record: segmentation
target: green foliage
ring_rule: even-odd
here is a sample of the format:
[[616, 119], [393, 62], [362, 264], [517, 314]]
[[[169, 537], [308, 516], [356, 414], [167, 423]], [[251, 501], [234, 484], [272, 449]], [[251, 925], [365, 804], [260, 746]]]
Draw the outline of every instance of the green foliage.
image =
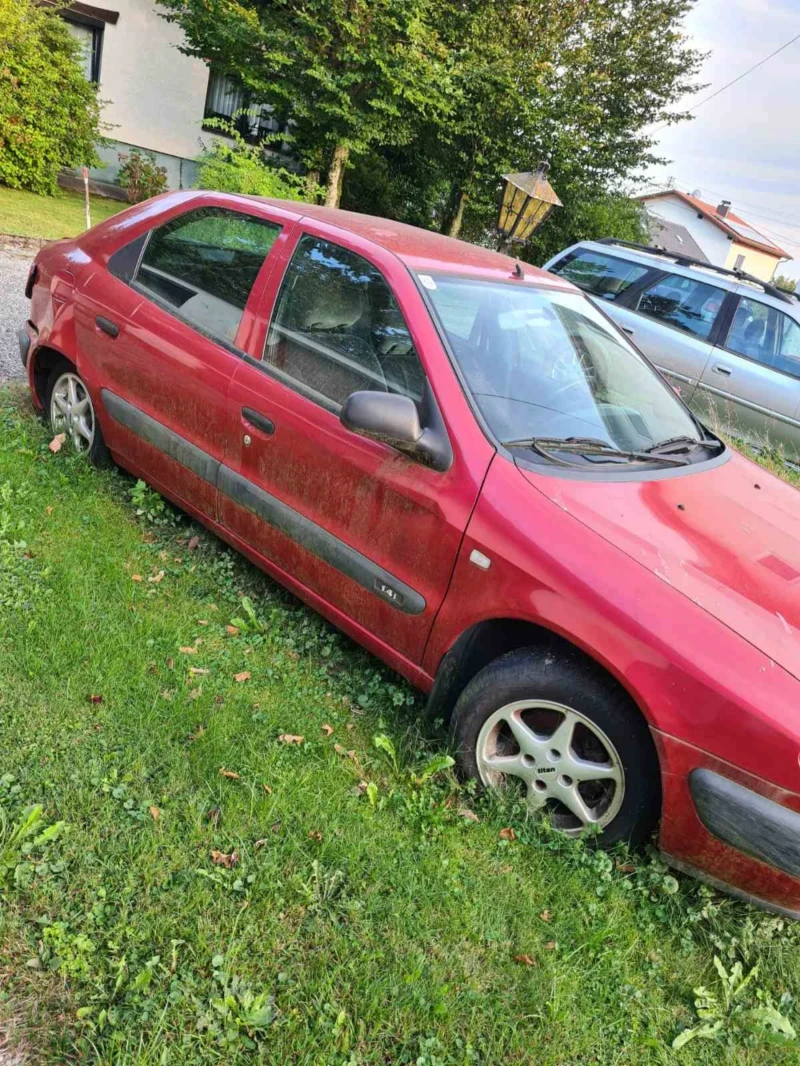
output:
[[798, 283], [797, 279], [792, 279], [784, 275], [777, 275], [772, 282], [776, 287], [788, 293], [795, 293], [797, 288]]
[[63, 833], [66, 824], [59, 822], [49, 825], [44, 821], [42, 805], [36, 805], [14, 810], [15, 801], [21, 791], [12, 774], [4, 774], [0, 779], [0, 896], [12, 888], [17, 889], [28, 888], [36, 874], [42, 875], [61, 868], [59, 864], [47, 862], [49, 848]]
[[121, 164], [118, 175], [118, 183], [127, 193], [128, 203], [138, 203], [164, 192], [168, 185], [166, 168], [158, 165], [155, 156], [151, 153], [143, 153], [133, 148], [130, 153], [118, 153], [118, 158]]
[[297, 201], [314, 201], [319, 199], [320, 192], [316, 184], [284, 168], [271, 165], [267, 161], [267, 146], [265, 142], [257, 146], [247, 143], [233, 124], [220, 120], [210, 120], [207, 125], [217, 126], [230, 141], [215, 140], [197, 160], [199, 165], [198, 188]]
[[648, 243], [645, 211], [640, 203], [621, 193], [613, 194], [598, 190], [584, 192], [579, 188], [563, 190], [565, 207], [555, 211], [526, 247], [521, 250], [522, 257], [528, 261], [541, 265], [558, 252], [578, 241], [610, 237], [640, 243]]
[[[673, 1049], [678, 1050], [695, 1039], [714, 1040], [731, 1039], [741, 1035], [756, 1035], [778, 1044], [795, 1044], [797, 1035], [792, 1023], [772, 1002], [764, 990], [754, 985], [760, 967], [754, 966], [745, 977], [741, 961], [736, 960], [729, 972], [719, 957], [715, 956], [713, 962], [718, 975], [719, 993], [702, 986], [695, 989], [695, 1007], [700, 1024], [683, 1030], [672, 1042]], [[788, 994], [781, 998], [780, 1006], [785, 1010], [792, 1003], [792, 997]]]
[[[783, 1066], [797, 1059], [797, 1047], [772, 1042], [785, 1022], [798, 1028], [798, 1010], [790, 996], [800, 985], [800, 923], [751, 908], [669, 869], [656, 853], [604, 852], [555, 833], [511, 795], [484, 795], [452, 775], [441, 737], [422, 731], [420, 694], [208, 533], [194, 546], [186, 528], [150, 522], [130, 500], [131, 478], [47, 449], [48, 437], [20, 386], [0, 389], [0, 482], [14, 491], [4, 502], [53, 594], [31, 597], [24, 615], [0, 609], [0, 750], [3, 754], [0, 800], [10, 826], [25, 825], [31, 797], [41, 800], [47, 821], [68, 819], [70, 831], [28, 854], [15, 845], [10, 865], [34, 867], [26, 887], [7, 873], [0, 903], [0, 1017], [10, 1010], [31, 1026], [39, 1060], [140, 1066], [209, 1066], [223, 1062], [324, 1063], [328, 1066], [487, 1066], [530, 1063], [660, 1066], [667, 1062]], [[727, 1022], [725, 1034], [674, 1053], [667, 1046], [682, 1029], [703, 1025], [685, 991], [707, 985], [715, 957], [759, 974], [733, 1003], [764, 1016]], [[305, 737], [302, 744], [281, 742], [284, 732]], [[231, 617], [248, 627], [230, 634]]]
[[136, 515], [155, 525], [176, 524], [180, 517], [160, 494], [149, 486], [142, 479], [138, 479], [128, 492], [135, 507]]
[[491, 240], [502, 173], [533, 170], [541, 159], [551, 162], [550, 180], [565, 205], [547, 220], [533, 245], [521, 253], [539, 263], [572, 240], [586, 236], [641, 237], [638, 209], [623, 194], [628, 181], [656, 160], [650, 128], [655, 123], [679, 120], [683, 115], [670, 110], [681, 97], [692, 90], [702, 56], [689, 46], [680, 26], [693, 0], [571, 0], [555, 6], [542, 0], [521, 5], [512, 0], [483, 0], [479, 3], [444, 5], [439, 31], [451, 57], [453, 107], [446, 116], [419, 123], [408, 147], [379, 146], [357, 163], [344, 196], [344, 206], [385, 214], [481, 243]]
[[57, 13], [61, 5], [45, 6], [32, 0], [0, 0], [0, 184], [44, 194], [54, 194], [57, 189], [57, 177], [61, 168], [100, 165], [95, 146], [101, 139], [100, 107], [95, 86], [87, 81], [82, 72], [80, 46]]
[[399, 144], [411, 142], [419, 120], [445, 114], [451, 109], [449, 55], [439, 39], [436, 21], [442, 6], [437, 0], [311, 0], [301, 5], [284, 0], [269, 4], [254, 0], [233, 4], [217, 0], [159, 0], [169, 20], [179, 23], [187, 38], [186, 52], [212, 62], [216, 68], [241, 80], [256, 101], [271, 103], [278, 115], [293, 119], [296, 150], [309, 169], [330, 168], [327, 202], [337, 204], [344, 169], [350, 154], [361, 155], [373, 144]]

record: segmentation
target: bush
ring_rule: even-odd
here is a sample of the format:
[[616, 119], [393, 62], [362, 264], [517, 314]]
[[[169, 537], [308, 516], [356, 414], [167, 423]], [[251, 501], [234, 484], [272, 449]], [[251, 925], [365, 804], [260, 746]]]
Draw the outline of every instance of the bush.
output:
[[96, 87], [84, 78], [81, 63], [81, 46], [72, 36], [55, 8], [41, 6], [33, 0], [0, 0], [0, 184], [44, 194], [54, 194], [57, 189], [57, 177], [61, 168], [100, 165], [95, 146], [101, 140], [100, 107]]
[[265, 162], [265, 144], [249, 145], [231, 123], [219, 122], [214, 123], [233, 143], [216, 141], [198, 158], [199, 170], [198, 187], [203, 189], [261, 196], [280, 199], [317, 202], [322, 192], [320, 186], [286, 169], [273, 166]]
[[143, 154], [135, 149], [128, 153], [117, 153], [121, 164], [118, 175], [119, 185], [126, 190], [128, 202], [137, 203], [167, 191], [167, 172], [165, 167], [157, 165], [155, 156], [150, 153]]

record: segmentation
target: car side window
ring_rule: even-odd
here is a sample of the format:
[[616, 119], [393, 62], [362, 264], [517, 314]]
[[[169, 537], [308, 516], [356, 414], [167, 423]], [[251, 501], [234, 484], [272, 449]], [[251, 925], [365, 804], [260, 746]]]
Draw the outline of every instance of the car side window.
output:
[[694, 279], [677, 275], [669, 275], [645, 289], [639, 299], [637, 309], [641, 313], [675, 327], [704, 340], [708, 338], [726, 295], [724, 290]]
[[749, 298], [740, 298], [726, 340], [725, 347], [734, 352], [800, 379], [800, 324], [774, 307]]
[[552, 267], [552, 271], [564, 277], [583, 290], [608, 300], [616, 300], [634, 283], [645, 277], [648, 273], [647, 267], [613, 256], [606, 255], [586, 250], [568, 257]]
[[364, 258], [329, 241], [306, 235], [300, 240], [283, 279], [265, 345], [264, 361], [289, 379], [303, 392], [327, 406], [341, 406], [351, 393], [361, 390], [393, 392], [421, 400], [425, 377], [406, 324], [388, 284], [378, 269]]
[[177, 311], [191, 326], [233, 344], [247, 300], [260, 269], [280, 231], [280, 226], [265, 220], [219, 207], [203, 207], [174, 218], [151, 233], [137, 273], [136, 285]]

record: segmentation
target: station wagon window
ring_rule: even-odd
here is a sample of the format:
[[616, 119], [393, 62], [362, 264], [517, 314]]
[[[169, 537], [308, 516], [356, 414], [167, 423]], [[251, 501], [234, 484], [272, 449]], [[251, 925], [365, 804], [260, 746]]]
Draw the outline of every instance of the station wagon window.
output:
[[771, 306], [748, 298], [740, 298], [728, 335], [725, 346], [732, 351], [800, 379], [800, 323]]
[[179, 312], [180, 316], [200, 330], [233, 343], [253, 284], [280, 230], [278, 225], [255, 217], [217, 207], [205, 207], [178, 216], [152, 232], [144, 253], [136, 279], [137, 285]]
[[587, 250], [568, 257], [560, 263], [552, 267], [552, 271], [562, 276], [580, 288], [592, 294], [608, 300], [616, 300], [634, 283], [645, 277], [648, 273], [647, 267], [616, 257], [601, 254]]
[[408, 329], [389, 286], [379, 270], [362, 257], [331, 242], [308, 235], [301, 239], [284, 276], [265, 346], [264, 361], [298, 385], [301, 390], [326, 406], [341, 406], [351, 393], [361, 390], [393, 392], [421, 400], [425, 377]]
[[682, 330], [700, 339], [707, 339], [722, 305], [725, 295], [724, 290], [694, 279], [677, 275], [669, 275], [645, 290], [639, 299], [637, 310], [646, 315]]

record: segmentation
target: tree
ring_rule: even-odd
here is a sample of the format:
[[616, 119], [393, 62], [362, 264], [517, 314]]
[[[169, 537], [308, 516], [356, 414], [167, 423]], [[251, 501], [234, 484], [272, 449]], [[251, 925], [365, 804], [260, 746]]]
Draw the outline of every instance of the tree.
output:
[[[635, 175], [656, 161], [651, 125], [687, 117], [669, 109], [690, 90], [703, 56], [689, 46], [680, 25], [693, 0], [489, 0], [476, 4], [463, 0], [440, 25], [440, 34], [452, 54], [452, 109], [445, 122], [421, 124], [413, 143], [403, 150], [377, 148], [394, 180], [394, 188], [383, 182], [373, 189], [359, 164], [350, 189], [372, 193], [368, 203], [399, 208], [398, 199], [409, 199], [414, 222], [427, 210], [430, 225], [471, 240], [486, 240], [496, 213], [501, 174], [534, 169], [541, 159], [551, 162], [550, 179], [565, 205], [551, 216], [523, 255], [541, 263], [556, 243], [607, 235], [636, 240], [644, 236], [639, 209], [623, 192]], [[374, 174], [384, 173], [373, 158], [368, 164]], [[347, 195], [348, 206], [359, 206]]]
[[32, 0], [0, 0], [0, 184], [47, 194], [56, 193], [58, 172], [63, 168], [99, 164], [95, 146], [101, 139], [100, 106], [95, 87], [84, 78], [81, 63], [81, 47], [58, 14], [59, 7], [44, 7]]
[[792, 279], [787, 276], [781, 274], [775, 276], [773, 279], [772, 284], [783, 291], [792, 294], [796, 292], [798, 282], [797, 279]]
[[213, 63], [219, 69], [239, 79], [258, 101], [269, 103], [293, 120], [296, 151], [310, 169], [327, 169], [327, 204], [339, 204], [345, 168], [351, 156], [363, 154], [372, 146], [406, 144], [413, 138], [417, 123], [446, 115], [451, 104], [448, 56], [434, 25], [438, 0], [306, 0], [302, 5], [289, 0], [240, 0], [235, 4], [222, 0], [159, 0], [167, 18], [181, 26], [186, 38], [185, 52]]

